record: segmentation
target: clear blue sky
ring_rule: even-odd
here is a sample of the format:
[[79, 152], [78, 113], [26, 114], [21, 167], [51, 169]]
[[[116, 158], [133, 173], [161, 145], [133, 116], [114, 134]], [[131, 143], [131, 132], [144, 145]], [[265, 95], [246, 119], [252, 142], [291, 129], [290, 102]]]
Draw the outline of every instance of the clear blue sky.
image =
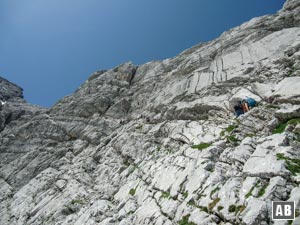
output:
[[119, 64], [129, 61], [139, 64], [154, 60], [158, 60], [174, 56], [184, 50], [198, 43], [208, 41], [217, 37], [223, 32], [248, 20], [257, 16], [274, 13], [283, 6], [284, 0], [25, 0], [0, 0], [0, 75], [23, 87], [26, 100], [32, 103], [48, 107], [64, 96], [70, 94], [96, 70], [112, 68]]

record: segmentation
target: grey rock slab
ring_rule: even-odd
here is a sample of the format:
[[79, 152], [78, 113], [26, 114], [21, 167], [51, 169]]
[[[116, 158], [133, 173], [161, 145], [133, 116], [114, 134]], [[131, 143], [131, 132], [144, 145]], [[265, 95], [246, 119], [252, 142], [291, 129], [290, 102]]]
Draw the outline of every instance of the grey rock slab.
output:
[[250, 225], [263, 224], [263, 220], [264, 221], [265, 225], [268, 218], [267, 214], [267, 210], [268, 210], [265, 202], [261, 200], [253, 198], [250, 198], [247, 203], [247, 206], [242, 215], [242, 220], [245, 224]]
[[[281, 122], [298, 116], [299, 101], [299, 79], [298, 72], [300, 44], [300, 3], [295, 0], [288, 0], [278, 13], [253, 19], [224, 33], [217, 39], [197, 45], [172, 58], [136, 66], [129, 61], [112, 69], [95, 72], [72, 94], [58, 101], [53, 107], [46, 109], [27, 103], [23, 98], [21, 88], [0, 77], [0, 224], [37, 225], [43, 224], [110, 225], [176, 225], [184, 216], [189, 215], [190, 222], [197, 224], [268, 224], [270, 201], [276, 199], [290, 199], [298, 202], [298, 191], [299, 176], [294, 176], [287, 169], [285, 160], [278, 159], [278, 152], [294, 159], [299, 155], [296, 141], [298, 126], [289, 126], [283, 134], [270, 135], [271, 131]], [[236, 98], [254, 97], [260, 104], [236, 119], [230, 103]], [[227, 141], [230, 135], [237, 137], [237, 142]], [[209, 147], [201, 149], [202, 143], [210, 143]], [[228, 125], [236, 125], [230, 132]]]

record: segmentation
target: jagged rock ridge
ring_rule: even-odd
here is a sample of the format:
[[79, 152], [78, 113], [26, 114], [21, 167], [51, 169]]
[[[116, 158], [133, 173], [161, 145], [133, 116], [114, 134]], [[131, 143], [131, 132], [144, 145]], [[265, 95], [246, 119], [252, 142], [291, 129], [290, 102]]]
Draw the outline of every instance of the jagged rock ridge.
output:
[[[300, 92], [300, 2], [295, 0], [286, 1], [283, 9], [274, 15], [256, 18], [223, 34], [218, 39], [194, 47], [173, 58], [137, 66], [127, 63], [110, 70], [96, 72], [73, 94], [62, 99], [50, 109], [44, 109], [28, 104], [23, 100], [21, 89], [1, 78], [0, 100], [5, 102], [0, 111], [0, 224], [36, 225], [45, 224], [103, 225], [116, 224], [124, 225], [141, 224], [165, 225], [188, 224], [288, 224], [284, 221], [274, 223], [270, 217], [271, 200], [293, 200], [300, 207], [300, 146], [299, 142]], [[236, 120], [231, 109], [231, 100], [245, 95], [254, 97], [261, 104]], [[300, 224], [299, 212], [293, 224]]]

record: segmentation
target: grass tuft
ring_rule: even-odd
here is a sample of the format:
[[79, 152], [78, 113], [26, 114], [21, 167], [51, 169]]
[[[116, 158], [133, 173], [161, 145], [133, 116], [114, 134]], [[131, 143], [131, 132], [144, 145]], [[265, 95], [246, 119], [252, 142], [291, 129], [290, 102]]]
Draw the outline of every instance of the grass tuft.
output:
[[185, 199], [188, 197], [188, 191], [187, 191], [182, 194]]
[[213, 144], [211, 143], [199, 143], [201, 144], [191, 146], [191, 148], [195, 149], [202, 150], [211, 146]]
[[229, 125], [225, 130], [226, 132], [230, 132], [234, 130], [234, 129], [238, 127], [235, 125]]
[[299, 172], [300, 174], [300, 159], [286, 157], [285, 155], [281, 153], [277, 153], [276, 156], [277, 156], [277, 160], [284, 160], [285, 162], [286, 169], [290, 171], [292, 174], [292, 175], [296, 176]]
[[129, 194], [133, 196], [134, 196], [136, 191], [133, 187], [131, 190], [130, 188]]
[[163, 192], [160, 197], [161, 198], [170, 199], [171, 197], [171, 196], [170, 192]]
[[212, 195], [221, 189], [218, 187], [215, 188], [211, 191], [210, 196], [212, 199]]
[[235, 143], [239, 141], [240, 140], [235, 137], [236, 136], [231, 135], [229, 136], [227, 136], [227, 141], [233, 143], [231, 142]]
[[228, 209], [229, 212], [232, 213], [236, 211], [236, 205], [230, 205]]
[[263, 185], [260, 189], [258, 193], [258, 196], [256, 197], [260, 197], [264, 195], [265, 193], [265, 191], [269, 184], [267, 183]]
[[289, 121], [280, 123], [272, 132], [272, 134], [276, 134], [284, 132], [284, 131], [287, 126], [287, 125], [291, 124], [296, 125], [296, 124], [300, 124], [300, 118], [295, 118], [291, 119]]
[[178, 220], [178, 224], [181, 225], [197, 225], [195, 223], [191, 222], [189, 222], [189, 219], [190, 215], [189, 214], [185, 216], [183, 216], [183, 217], [179, 222]]
[[218, 206], [217, 209], [219, 211], [220, 211], [225, 207], [221, 206]]

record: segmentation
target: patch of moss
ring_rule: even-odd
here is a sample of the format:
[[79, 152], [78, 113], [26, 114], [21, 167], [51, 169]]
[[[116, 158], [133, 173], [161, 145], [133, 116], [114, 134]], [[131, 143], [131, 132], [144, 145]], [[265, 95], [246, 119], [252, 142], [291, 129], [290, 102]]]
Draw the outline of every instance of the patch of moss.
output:
[[133, 196], [134, 196], [136, 191], [133, 187], [131, 190], [130, 188], [129, 194]]
[[187, 191], [182, 194], [184, 198], [187, 198], [188, 196], [188, 191]]
[[181, 225], [197, 225], [195, 223], [191, 222], [189, 222], [189, 219], [190, 215], [189, 214], [185, 216], [183, 216], [183, 217], [179, 222], [178, 220], [178, 224]]
[[232, 213], [236, 211], [236, 205], [230, 205], [228, 209], [229, 212]]
[[219, 211], [220, 211], [225, 207], [221, 206], [218, 206], [217, 209]]
[[277, 153], [276, 156], [277, 156], [277, 160], [285, 160], [286, 158], [283, 153]]
[[130, 189], [129, 194], [133, 196], [135, 195], [137, 187], [138, 187], [138, 185], [134, 188]]
[[272, 104], [267, 104], [269, 105], [265, 105], [265, 108], [272, 109], [280, 109], [280, 107], [276, 105]]
[[286, 157], [285, 155], [281, 153], [277, 153], [276, 156], [277, 156], [277, 160], [284, 160], [285, 162], [286, 169], [290, 171], [294, 176], [298, 174], [296, 173], [300, 173], [300, 159]]
[[201, 194], [203, 193], [197, 195], [197, 200], [202, 199], [202, 198], [208, 196], [205, 194]]
[[191, 148], [195, 149], [202, 150], [211, 146], [213, 144], [211, 143], [199, 143], [201, 144], [191, 146]]
[[269, 184], [267, 183], [263, 185], [260, 189], [258, 193], [258, 196], [256, 197], [260, 197], [264, 195], [265, 193], [265, 191]]
[[215, 188], [211, 191], [210, 196], [212, 199], [212, 195], [221, 189], [218, 187]]
[[228, 137], [227, 135], [227, 141], [230, 142], [231, 142], [235, 143], [239, 141], [239, 139], [238, 139], [234, 136], [233, 135], [229, 135]]
[[252, 193], [254, 189], [256, 186], [252, 186], [254, 187], [251, 187], [250, 191], [245, 195], [245, 198], [250, 198], [248, 197], [252, 196]]
[[160, 197], [161, 198], [170, 199], [171, 197], [170, 192], [163, 192]]
[[198, 208], [199, 207], [196, 203], [194, 199], [192, 199], [188, 201], [187, 205], [194, 206], [192, 207], [197, 207]]
[[288, 124], [294, 124], [292, 125], [300, 124], [300, 118], [295, 118], [291, 119], [289, 121], [280, 123], [272, 132], [272, 134], [276, 134], [284, 132], [284, 131]]
[[240, 213], [243, 212], [246, 207], [245, 205], [237, 205], [239, 206], [234, 205], [230, 205], [228, 209], [229, 212], [231, 213], [235, 213], [236, 216], [239, 212]]
[[211, 203], [209, 203], [208, 207], [208, 211], [212, 211], [212, 210], [217, 204], [220, 200], [220, 198], [218, 198], [214, 199]]
[[300, 118], [294, 118], [290, 120], [286, 123], [291, 124], [295, 125], [300, 124]]
[[226, 132], [229, 133], [231, 132], [236, 128], [238, 127], [235, 125], [229, 125], [229, 126], [220, 132], [220, 136], [224, 136]]
[[297, 161], [300, 161], [298, 158], [298, 160], [294, 159], [289, 160], [291, 161], [286, 161], [286, 167], [295, 177], [299, 172], [300, 174], [300, 162]]
[[235, 125], [229, 125], [225, 130], [226, 132], [230, 132], [234, 130], [234, 129], [238, 127]]
[[197, 207], [201, 210], [199, 211], [203, 211], [207, 213], [208, 213], [208, 208], [203, 206], [202, 206]]
[[272, 134], [275, 134], [282, 133], [285, 129], [287, 125], [287, 123], [282, 123], [278, 125], [272, 132]]
[[250, 190], [245, 196], [246, 199], [250, 197], [251, 195], [252, 197], [252, 193], [253, 191], [261, 182], [262, 181], [258, 180], [253, 187], [252, 186]]

